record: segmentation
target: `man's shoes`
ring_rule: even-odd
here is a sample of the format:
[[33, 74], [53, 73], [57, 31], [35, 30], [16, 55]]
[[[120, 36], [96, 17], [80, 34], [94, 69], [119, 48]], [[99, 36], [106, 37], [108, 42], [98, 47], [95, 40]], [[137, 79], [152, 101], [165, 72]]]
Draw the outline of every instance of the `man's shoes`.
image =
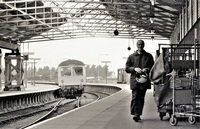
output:
[[134, 116], [133, 119], [135, 122], [138, 122], [138, 117], [136, 116]]
[[136, 123], [137, 122], [141, 120], [140, 116], [134, 116], [133, 119]]

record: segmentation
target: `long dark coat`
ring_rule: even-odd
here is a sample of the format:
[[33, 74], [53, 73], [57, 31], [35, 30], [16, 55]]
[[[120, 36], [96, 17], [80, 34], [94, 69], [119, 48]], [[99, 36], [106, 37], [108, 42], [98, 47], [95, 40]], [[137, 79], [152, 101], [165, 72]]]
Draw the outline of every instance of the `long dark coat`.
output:
[[136, 88], [145, 89], [151, 89], [151, 83], [149, 77], [147, 81], [147, 82], [142, 84], [137, 82], [136, 79], [136, 73], [134, 69], [135, 68], [137, 67], [142, 69], [145, 68], [149, 68], [149, 71], [146, 73], [150, 74], [149, 73], [154, 63], [154, 61], [153, 56], [149, 53], [143, 50], [142, 54], [138, 54], [138, 52], [137, 51], [130, 55], [127, 60], [126, 65], [126, 71], [127, 73], [131, 73], [130, 80], [130, 89], [138, 89]]

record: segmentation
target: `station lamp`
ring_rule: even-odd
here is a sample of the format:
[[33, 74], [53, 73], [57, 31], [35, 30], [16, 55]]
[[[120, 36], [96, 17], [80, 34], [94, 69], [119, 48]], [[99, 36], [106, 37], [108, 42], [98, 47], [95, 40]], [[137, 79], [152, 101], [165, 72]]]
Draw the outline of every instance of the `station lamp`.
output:
[[153, 24], [154, 22], [154, 17], [150, 17], [150, 23]]
[[152, 26], [151, 31], [151, 33], [154, 34], [155, 32], [155, 30]]
[[154, 40], [154, 36], [151, 36], [152, 42]]
[[117, 29], [115, 30], [114, 31], [114, 35], [117, 36], [119, 35], [119, 33]]
[[153, 7], [155, 4], [156, 0], [150, 0], [150, 1]]

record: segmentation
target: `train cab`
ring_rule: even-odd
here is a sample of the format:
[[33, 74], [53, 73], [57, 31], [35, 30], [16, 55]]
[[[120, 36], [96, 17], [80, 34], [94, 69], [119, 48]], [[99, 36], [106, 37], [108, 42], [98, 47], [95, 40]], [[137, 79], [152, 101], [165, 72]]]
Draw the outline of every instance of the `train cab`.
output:
[[119, 68], [118, 70], [118, 74], [117, 83], [122, 83], [126, 84], [129, 83], [130, 78], [130, 74], [126, 73], [125, 68]]
[[73, 98], [80, 97], [84, 90], [84, 88], [86, 81], [86, 71], [85, 64], [83, 62], [76, 60], [69, 60], [71, 59], [64, 61], [59, 64], [58, 69], [58, 84], [61, 88], [63, 92], [65, 97], [68, 98]]
[[86, 83], [86, 71], [85, 64], [83, 62], [76, 60], [67, 60], [62, 62], [61, 62], [58, 67], [58, 84], [59, 86], [66, 85], [64, 86], [71, 85], [79, 85], [81, 83]]

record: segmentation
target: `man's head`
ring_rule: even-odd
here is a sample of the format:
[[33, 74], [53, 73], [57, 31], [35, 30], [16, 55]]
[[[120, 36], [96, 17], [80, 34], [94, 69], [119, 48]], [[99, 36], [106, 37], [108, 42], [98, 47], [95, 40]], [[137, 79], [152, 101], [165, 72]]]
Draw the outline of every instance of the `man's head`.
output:
[[145, 45], [144, 41], [142, 40], [138, 40], [137, 43], [137, 47], [139, 51], [143, 50]]

